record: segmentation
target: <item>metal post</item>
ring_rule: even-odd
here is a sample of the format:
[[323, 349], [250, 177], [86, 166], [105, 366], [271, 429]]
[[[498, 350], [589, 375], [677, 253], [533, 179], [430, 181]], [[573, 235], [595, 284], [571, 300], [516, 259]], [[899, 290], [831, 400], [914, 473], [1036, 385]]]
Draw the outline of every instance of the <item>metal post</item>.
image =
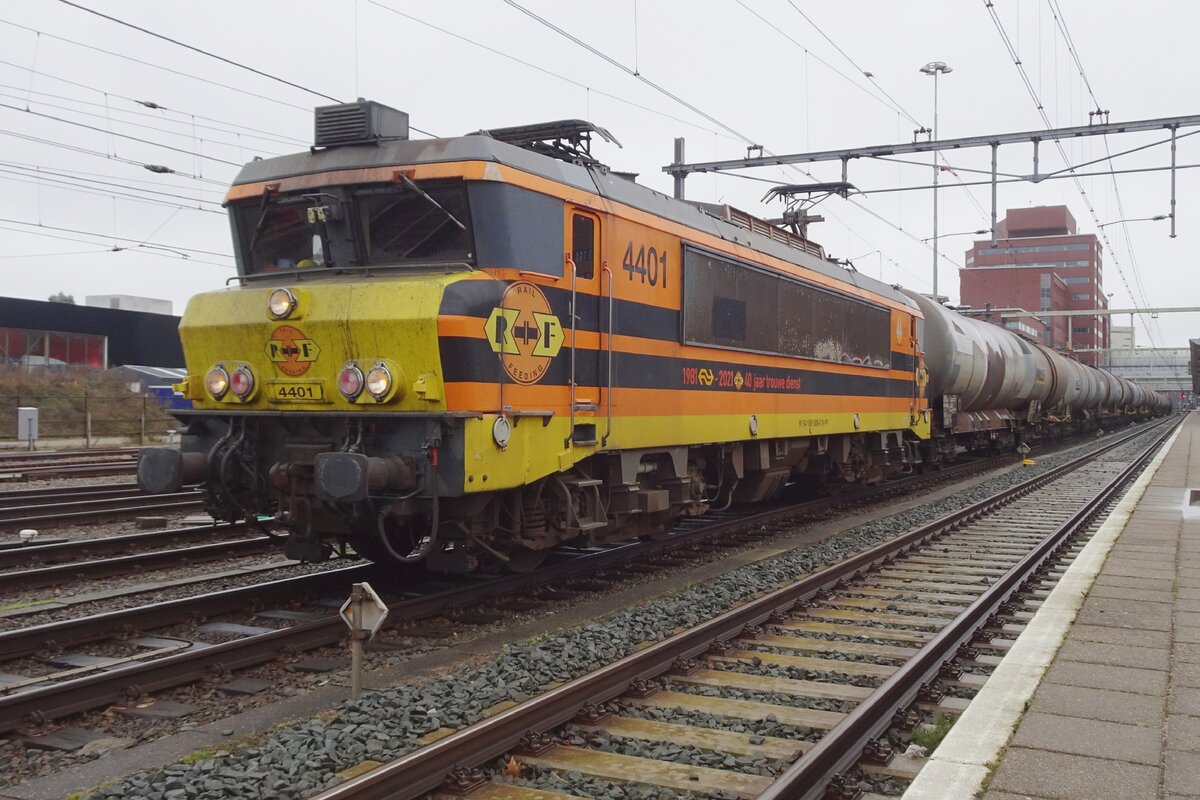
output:
[[147, 404], [148, 398], [143, 393], [140, 420], [140, 445], [144, 446], [146, 443], [146, 420]]
[[[938, 151], [935, 146], [933, 150], [933, 229], [932, 233], [933, 251], [933, 298], [935, 303], [939, 303], [938, 274], [939, 249], [938, 234], [938, 186], [939, 182]], [[938, 78], [940, 70], [934, 69], [933, 73], [934, 83], [934, 106], [932, 136], [934, 143], [937, 139], [938, 105]]]
[[87, 393], [84, 394], [84, 424], [85, 430], [84, 434], [85, 442], [85, 449], [90, 449], [91, 445], [91, 419], [89, 397]]
[[[686, 173], [680, 172], [673, 173], [674, 183], [674, 198], [681, 200], [685, 199], [685, 187]], [[674, 164], [679, 165], [683, 164], [685, 160], [685, 139], [681, 137], [674, 138]]]
[[991, 210], [991, 246], [997, 247], [997, 189], [998, 149], [999, 145], [996, 141], [991, 144], [992, 154], [992, 159]]
[[1170, 210], [1170, 221], [1171, 227], [1170, 238], [1176, 238], [1176, 155], [1177, 133], [1177, 126], [1171, 126], [1171, 187]]
[[352, 586], [351, 602], [352, 624], [351, 628], [352, 672], [351, 699], [356, 700], [360, 699], [362, 692], [362, 666], [364, 646], [363, 642], [367, 634], [362, 628], [362, 605], [364, 598], [361, 584], [355, 582]]

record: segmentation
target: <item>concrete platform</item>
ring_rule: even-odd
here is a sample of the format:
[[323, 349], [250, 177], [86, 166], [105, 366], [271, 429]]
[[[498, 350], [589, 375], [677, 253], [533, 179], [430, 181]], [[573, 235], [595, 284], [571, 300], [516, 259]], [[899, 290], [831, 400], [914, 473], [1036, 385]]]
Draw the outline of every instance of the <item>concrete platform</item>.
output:
[[1200, 414], [1193, 412], [1090, 542], [985, 687], [904, 796], [906, 800], [949, 798], [996, 800], [1178, 800], [1200, 797], [1200, 503], [1200, 463]]

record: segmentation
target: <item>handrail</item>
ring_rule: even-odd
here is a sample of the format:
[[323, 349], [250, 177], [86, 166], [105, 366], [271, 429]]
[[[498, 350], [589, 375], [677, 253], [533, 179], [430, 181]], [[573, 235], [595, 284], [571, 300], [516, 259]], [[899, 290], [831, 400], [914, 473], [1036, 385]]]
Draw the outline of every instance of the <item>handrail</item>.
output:
[[607, 412], [607, 422], [605, 435], [601, 438], [601, 447], [606, 446], [612, 432], [613, 408], [612, 392], [613, 388], [612, 368], [613, 356], [613, 309], [614, 305], [613, 286], [613, 273], [606, 260], [602, 266], [602, 273], [607, 273], [608, 279], [608, 309], [607, 332], [606, 408]]
[[568, 311], [570, 316], [571, 338], [569, 389], [569, 426], [567, 436], [564, 442], [564, 446], [573, 446], [575, 423], [576, 389], [576, 357], [577, 325], [579, 318], [577, 314], [577, 269], [571, 253], [566, 253], [565, 258], [565, 263], [571, 270], [571, 299]]

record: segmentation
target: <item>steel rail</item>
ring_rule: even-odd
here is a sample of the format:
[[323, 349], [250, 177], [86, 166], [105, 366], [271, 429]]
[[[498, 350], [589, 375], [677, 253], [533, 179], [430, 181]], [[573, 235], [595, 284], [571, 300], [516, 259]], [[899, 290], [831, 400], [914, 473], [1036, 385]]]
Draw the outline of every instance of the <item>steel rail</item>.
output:
[[99, 462], [92, 464], [78, 464], [13, 467], [0, 466], [0, 480], [43, 480], [62, 477], [97, 477], [136, 473], [136, 462], [128, 460], [119, 462]]
[[98, 457], [127, 456], [135, 457], [140, 447], [70, 450], [56, 450], [20, 451], [0, 452], [0, 466], [6, 465], [10, 462], [86, 459]]
[[8, 507], [15, 503], [36, 500], [52, 500], [60, 498], [87, 499], [96, 499], [119, 496], [135, 496], [140, 493], [134, 482], [121, 482], [108, 484], [64, 487], [60, 486], [45, 487], [32, 489], [0, 490], [0, 505]]
[[[84, 710], [85, 698], [92, 694], [90, 708], [197, 679], [207, 669], [223, 670], [251, 666], [276, 658], [280, 648], [295, 651], [337, 643], [345, 634], [340, 618], [332, 616], [291, 628], [116, 669], [0, 698], [0, 732], [15, 729], [23, 722], [45, 720]], [[388, 628], [441, 614], [452, 608], [474, 605], [546, 584], [594, 575], [600, 570], [619, 566], [625, 562], [651, 558], [734, 531], [826, 506], [867, 499], [857, 495], [771, 510], [674, 533], [663, 540], [625, 544], [553, 564], [530, 575], [510, 575], [410, 600], [392, 608]], [[209, 597], [189, 598], [39, 626], [0, 635], [0, 650], [28, 653], [106, 638], [109, 631], [118, 629], [130, 634], [143, 629], [175, 624], [195, 616], [225, 613], [276, 598], [286, 598], [313, 575], [277, 582], [280, 586], [260, 585], [224, 591]], [[943, 479], [987, 465], [984, 461], [877, 488], [870, 496], [889, 494], [915, 483]], [[324, 573], [330, 580], [350, 582], [371, 574], [372, 564]]]
[[999, 608], [1030, 579], [1039, 568], [1084, 529], [1090, 521], [1139, 471], [1176, 428], [1171, 426], [1104, 486], [1079, 510], [1052, 532], [925, 645], [878, 688], [762, 793], [757, 800], [820, 800], [825, 797], [827, 784], [834, 775], [846, 772], [858, 762], [868, 741], [881, 735], [890, 727], [893, 714], [914, 702], [922, 685], [933, 679], [946, 661], [950, 660], [961, 646], [969, 642]]
[[375, 579], [378, 571], [370, 564], [358, 563], [348, 567], [154, 603], [0, 632], [0, 651], [5, 659], [17, 659], [45, 652], [57, 652], [69, 647], [112, 638], [115, 632], [126, 637], [149, 630], [265, 606], [274, 602], [293, 602], [321, 596], [345, 587], [351, 582]]
[[169, 529], [41, 544], [20, 545], [0, 551], [0, 569], [9, 569], [32, 563], [46, 565], [73, 559], [103, 556], [126, 552], [134, 548], [144, 548], [202, 540], [244, 529], [246, 523], [215, 523], [213, 524]]
[[[0, 694], [0, 733], [13, 730], [28, 722], [41, 722], [194, 680], [211, 670], [227, 670], [252, 666], [275, 659], [281, 651], [296, 651], [334, 644], [345, 636], [345, 625], [337, 615], [266, 634], [254, 636], [106, 671], [6, 696]], [[601, 571], [656, 557], [736, 531], [750, 530], [761, 524], [849, 502], [867, 502], [923, 482], [940, 480], [987, 466], [989, 462], [972, 462], [955, 468], [877, 487], [871, 492], [772, 509], [675, 532], [661, 540], [632, 542], [562, 560], [525, 575], [507, 575], [408, 600], [391, 608], [386, 627], [390, 628], [554, 583], [595, 576]], [[44, 648], [55, 650], [71, 645], [109, 638], [113, 629], [128, 633], [175, 624], [195, 616], [212, 615], [245, 609], [249, 604], [289, 597], [309, 576], [303, 576], [287, 586], [259, 585], [57, 622], [0, 634], [0, 651], [29, 654]], [[375, 564], [322, 573], [347, 585], [370, 574]]]
[[200, 507], [205, 499], [201, 493], [193, 491], [161, 495], [150, 495], [100, 500], [89, 500], [49, 505], [12, 508], [0, 508], [0, 525], [14, 526], [38, 524], [49, 524], [88, 520], [116, 515], [126, 515], [149, 511], [177, 511]]
[[223, 541], [186, 547], [54, 565], [10, 572], [0, 573], [0, 592], [31, 589], [56, 585], [74, 579], [95, 578], [134, 573], [142, 569], [154, 569], [198, 563], [229, 557], [238, 557], [260, 553], [278, 547], [280, 542], [268, 536], [256, 536], [251, 538]]
[[[667, 672], [678, 659], [695, 658], [717, 642], [737, 637], [749, 625], [761, 624], [777, 611], [783, 611], [855, 577], [1053, 481], [1129, 440], [1128, 436], [1086, 456], [1018, 484], [990, 497], [812, 574], [792, 584], [769, 593], [667, 639], [657, 642], [597, 671], [565, 683], [519, 705], [450, 734], [436, 742], [314, 796], [311, 800], [399, 800], [418, 797], [439, 787], [457, 766], [482, 764], [511, 750], [529, 732], [544, 732], [573, 718], [585, 705], [603, 703], [620, 695], [636, 680], [646, 680]], [[830, 773], [811, 786], [815, 797], [823, 796]], [[842, 759], [827, 746], [825, 760], [840, 766]], [[900, 696], [915, 696], [920, 684], [904, 688]], [[861, 755], [861, 746], [843, 758], [857, 760]], [[885, 726], [896, 706], [892, 705], [884, 722]], [[877, 732], [875, 724], [864, 726]]]

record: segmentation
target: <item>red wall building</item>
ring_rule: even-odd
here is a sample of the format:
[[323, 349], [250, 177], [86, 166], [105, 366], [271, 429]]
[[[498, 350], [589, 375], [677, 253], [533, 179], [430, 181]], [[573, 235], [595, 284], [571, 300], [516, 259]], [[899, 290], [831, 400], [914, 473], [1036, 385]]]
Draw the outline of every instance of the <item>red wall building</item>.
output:
[[[961, 303], [972, 307], [976, 317], [988, 319], [985, 308], [1021, 308], [1030, 311], [1033, 319], [1003, 320], [1004, 326], [1029, 334], [1030, 329], [1037, 331], [1043, 343], [1063, 351], [1109, 347], [1109, 316], [1037, 317], [1039, 311], [1104, 309], [1109, 305], [1103, 290], [1101, 246], [1094, 234], [1077, 234], [1076, 221], [1066, 206], [1043, 206], [1008, 210], [1006, 218], [998, 225], [996, 247], [989, 240], [976, 242], [965, 255], [965, 268], [959, 271]], [[1100, 363], [1096, 352], [1081, 352], [1078, 360], [1094, 365]], [[998, 314], [988, 320], [996, 324], [1003, 323]]]

